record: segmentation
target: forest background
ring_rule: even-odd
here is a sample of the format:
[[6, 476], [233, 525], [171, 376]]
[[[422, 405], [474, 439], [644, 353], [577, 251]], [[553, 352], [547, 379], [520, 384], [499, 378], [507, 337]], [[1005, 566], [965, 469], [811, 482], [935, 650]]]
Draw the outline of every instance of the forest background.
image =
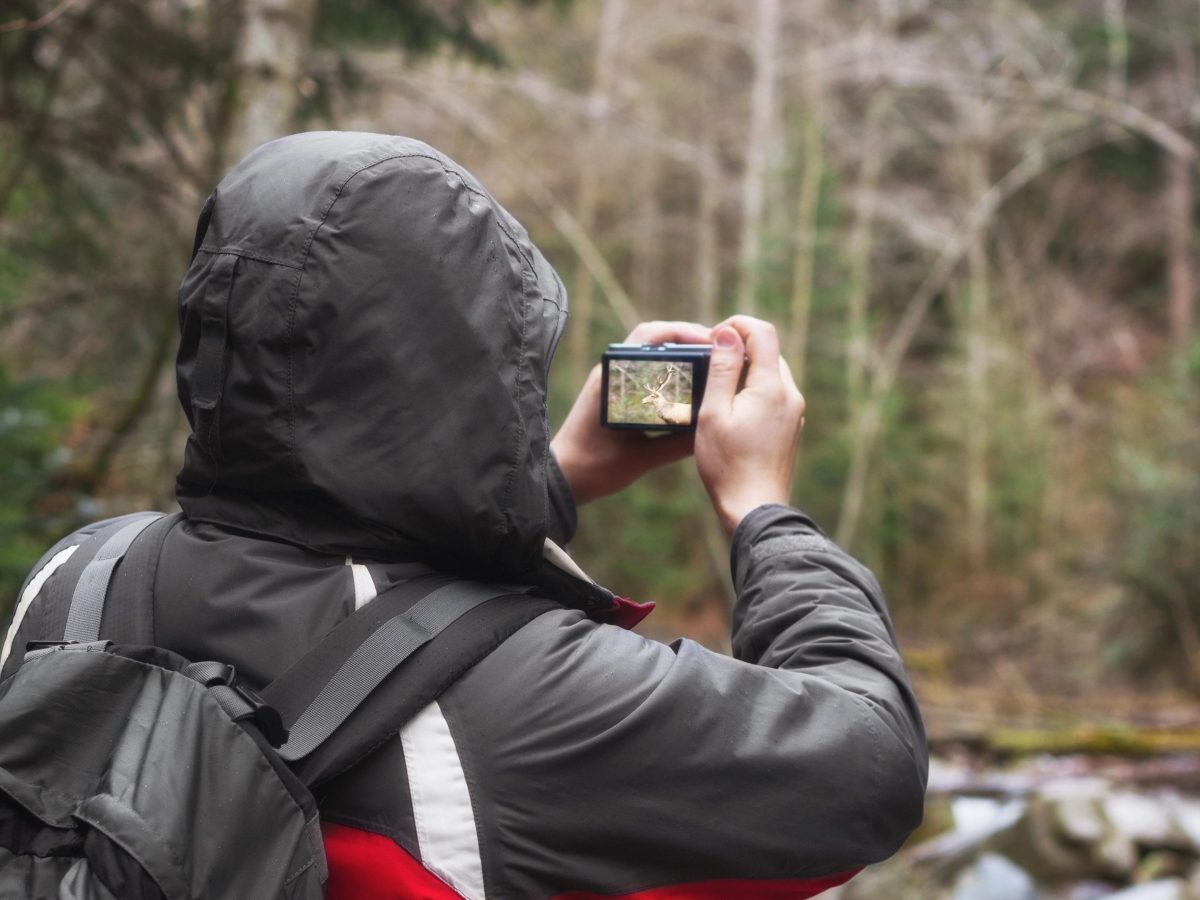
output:
[[[1192, 0], [992, 0], [574, 0], [5, 0], [0, 25], [0, 603], [10, 607], [25, 571], [48, 545], [81, 521], [141, 508], [169, 508], [186, 426], [174, 394], [175, 290], [185, 268], [197, 210], [222, 173], [253, 145], [291, 131], [332, 127], [400, 133], [424, 139], [466, 165], [526, 226], [569, 286], [572, 321], [556, 362], [552, 418], [557, 423], [601, 349], [643, 318], [718, 319], [737, 310], [774, 320], [810, 408], [793, 499], [881, 577], [936, 740], [975, 736], [1030, 723], [1119, 727], [1151, 714], [1193, 724], [1200, 685], [1200, 345], [1196, 323], [1200, 6]], [[663, 606], [651, 631], [728, 646], [728, 548], [692, 470], [680, 465], [584, 510], [573, 554], [605, 585]]]

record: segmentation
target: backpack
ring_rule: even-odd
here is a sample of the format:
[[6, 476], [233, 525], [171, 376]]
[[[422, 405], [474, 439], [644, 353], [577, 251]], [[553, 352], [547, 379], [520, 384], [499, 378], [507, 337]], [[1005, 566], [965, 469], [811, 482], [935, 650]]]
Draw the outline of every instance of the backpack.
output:
[[[163, 541], [182, 515], [140, 514], [112, 521], [90, 536], [46, 585], [39, 633], [61, 639], [29, 642], [21, 666], [0, 685], [0, 896], [48, 900], [216, 900], [223, 898], [314, 900], [323, 897], [328, 874], [313, 788], [353, 765], [385, 741], [467, 669], [530, 619], [560, 604], [528, 595], [530, 587], [484, 584], [437, 574], [398, 584], [346, 618], [275, 681], [258, 690], [242, 681], [233, 667], [218, 661], [192, 661], [151, 644], [154, 576]], [[449, 628], [473, 610], [470, 630]]]

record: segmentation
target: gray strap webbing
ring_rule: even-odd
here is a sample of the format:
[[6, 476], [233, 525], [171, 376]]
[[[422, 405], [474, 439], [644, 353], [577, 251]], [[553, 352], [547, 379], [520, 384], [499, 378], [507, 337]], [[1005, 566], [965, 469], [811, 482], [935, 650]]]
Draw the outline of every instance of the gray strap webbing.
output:
[[108, 587], [114, 570], [136, 537], [151, 524], [160, 518], [162, 514], [152, 514], [132, 521], [105, 542], [81, 573], [73, 593], [63, 638], [68, 641], [90, 642], [98, 639]]
[[470, 582], [453, 582], [433, 591], [404, 612], [389, 619], [362, 642], [289, 728], [289, 741], [279, 749], [280, 756], [287, 761], [299, 760], [315, 749], [338, 728], [385, 678], [416, 651], [468, 612], [493, 599], [519, 593], [520, 589]]
[[237, 671], [230, 665], [213, 661], [201, 661], [188, 664], [180, 672], [208, 688], [210, 694], [224, 710], [229, 717], [235, 721], [254, 713], [254, 707], [232, 687]]

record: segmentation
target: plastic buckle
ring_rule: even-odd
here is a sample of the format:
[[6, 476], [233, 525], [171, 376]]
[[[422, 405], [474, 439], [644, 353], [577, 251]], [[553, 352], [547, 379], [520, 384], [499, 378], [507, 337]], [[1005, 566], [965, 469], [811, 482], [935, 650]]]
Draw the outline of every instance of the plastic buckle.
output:
[[[216, 691], [218, 701], [234, 721], [251, 719], [265, 739], [275, 748], [282, 746], [288, 740], [288, 730], [284, 727], [280, 714], [240, 680], [235, 667], [229, 664], [212, 661], [190, 663], [182, 672], [208, 689], [224, 689]], [[231, 703], [227, 692], [232, 692], [241, 703]]]
[[218, 686], [233, 686], [237, 679], [237, 673], [235, 667], [228, 664], [205, 661], [206, 662], [189, 664], [183, 672], [207, 688]]
[[288, 729], [284, 727], [282, 719], [278, 711], [267, 703], [254, 691], [243, 684], [233, 683], [230, 687], [252, 708], [247, 717], [252, 718], [261, 733], [272, 747], [278, 748], [287, 742], [289, 735]]

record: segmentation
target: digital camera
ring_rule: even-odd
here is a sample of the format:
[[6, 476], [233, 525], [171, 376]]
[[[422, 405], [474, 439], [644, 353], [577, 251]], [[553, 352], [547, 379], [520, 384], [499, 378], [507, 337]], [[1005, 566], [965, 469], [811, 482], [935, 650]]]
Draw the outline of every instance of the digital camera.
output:
[[650, 431], [694, 431], [706, 382], [712, 345], [667, 343], [658, 345], [610, 344], [602, 358], [603, 377], [600, 414], [602, 426], [611, 428]]

